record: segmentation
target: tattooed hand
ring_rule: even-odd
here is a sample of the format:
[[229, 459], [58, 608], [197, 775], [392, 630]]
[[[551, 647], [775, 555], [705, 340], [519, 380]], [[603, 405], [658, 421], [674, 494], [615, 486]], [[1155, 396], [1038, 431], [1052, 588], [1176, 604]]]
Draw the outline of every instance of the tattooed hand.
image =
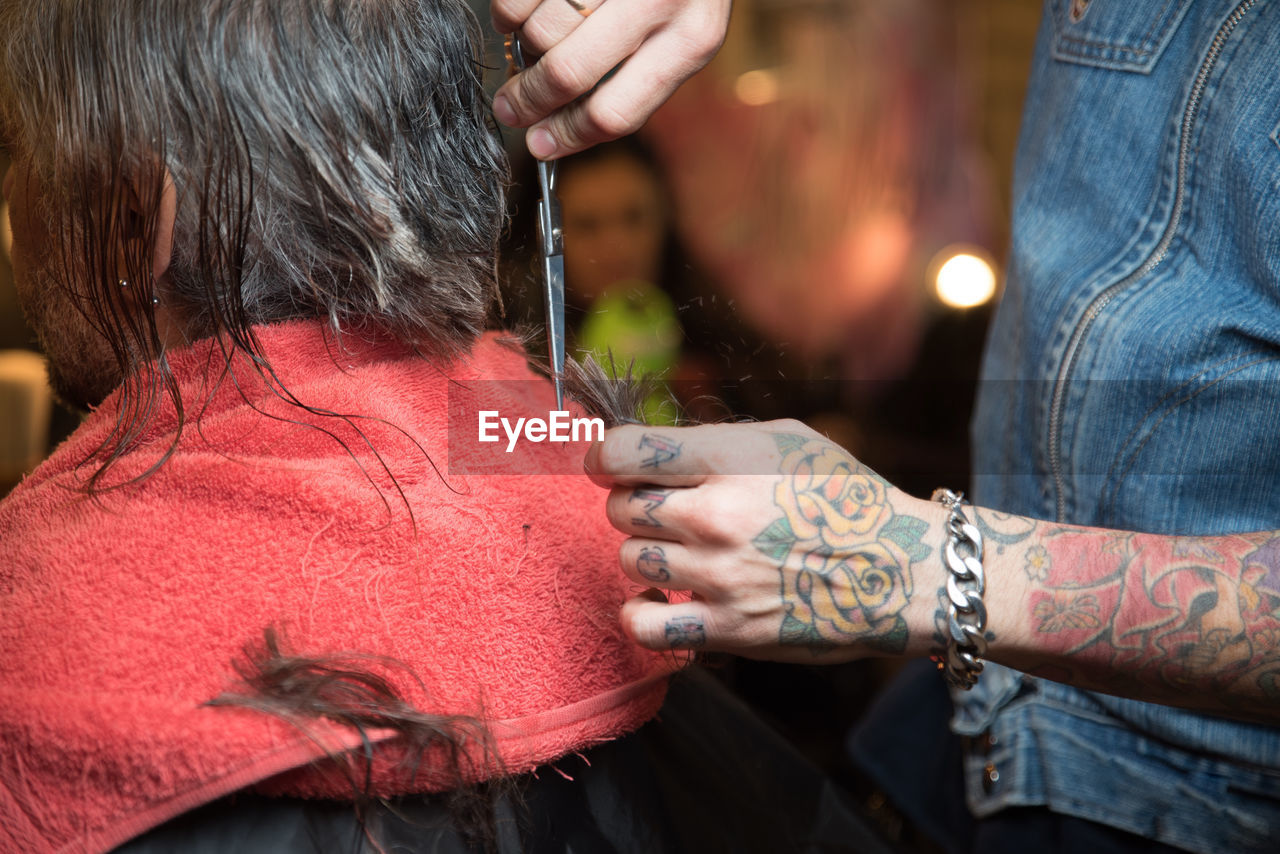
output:
[[[945, 633], [945, 573], [937, 551], [946, 540], [944, 507], [903, 494], [843, 450], [796, 421], [677, 429], [625, 427], [610, 431], [587, 455], [587, 474], [612, 489], [607, 506], [612, 525], [630, 536], [619, 551], [623, 570], [648, 590], [623, 605], [621, 623], [637, 642], [652, 649], [707, 649], [776, 660], [837, 661], [872, 654], [923, 655], [938, 651]], [[1206, 709], [1272, 722], [1280, 718], [1280, 530], [1210, 536], [1168, 536], [1061, 525], [975, 507], [975, 520], [987, 542], [984, 561], [989, 659], [1031, 674], [1128, 697]], [[692, 591], [669, 602], [663, 591]]]
[[[622, 623], [639, 643], [650, 648], [704, 648], [778, 660], [842, 660], [875, 653], [891, 655], [920, 650], [932, 643], [933, 613], [942, 572], [928, 543], [939, 542], [945, 510], [902, 494], [843, 450], [796, 421], [677, 429], [627, 427], [614, 430], [588, 454], [588, 470], [599, 483], [613, 487], [607, 509], [614, 526], [633, 536], [621, 548], [622, 569], [639, 584], [694, 593], [692, 601], [671, 604], [651, 591], [624, 605]], [[916, 597], [916, 575], [926, 571], [931, 587]]]

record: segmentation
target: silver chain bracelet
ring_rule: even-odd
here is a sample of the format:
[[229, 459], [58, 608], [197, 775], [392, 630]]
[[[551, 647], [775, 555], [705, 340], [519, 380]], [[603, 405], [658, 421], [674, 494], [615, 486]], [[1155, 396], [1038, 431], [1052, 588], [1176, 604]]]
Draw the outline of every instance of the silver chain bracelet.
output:
[[949, 573], [946, 585], [948, 636], [945, 660], [938, 663], [951, 686], [967, 690], [975, 685], [983, 669], [987, 645], [985, 634], [987, 614], [983, 599], [985, 584], [983, 568], [983, 542], [981, 533], [965, 514], [963, 494], [940, 488], [932, 496], [950, 511], [947, 526], [948, 537], [943, 552], [943, 561]]

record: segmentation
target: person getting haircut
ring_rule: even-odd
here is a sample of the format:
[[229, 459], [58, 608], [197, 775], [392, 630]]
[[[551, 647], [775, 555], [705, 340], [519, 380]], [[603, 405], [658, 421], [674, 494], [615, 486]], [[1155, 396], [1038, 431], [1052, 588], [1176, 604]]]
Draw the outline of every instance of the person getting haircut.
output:
[[[745, 712], [699, 681], [688, 695], [696, 708], [652, 724], [682, 659], [639, 649], [621, 631], [616, 610], [632, 589], [617, 565], [620, 539], [604, 516], [605, 493], [580, 474], [584, 442], [529, 445], [519, 466], [475, 474], [498, 451], [460, 439], [460, 424], [485, 403], [513, 418], [545, 417], [555, 397], [519, 351], [484, 329], [493, 309], [507, 170], [479, 83], [476, 24], [462, 0], [0, 0], [0, 115], [14, 163], [3, 185], [13, 224], [14, 280], [62, 401], [89, 411], [81, 427], [0, 505], [0, 850], [67, 851], [514, 850], [784, 849], [814, 827], [848, 840], [861, 826], [841, 808], [798, 814], [767, 782], [785, 778], [790, 796], [830, 805], [826, 784]], [[623, 409], [627, 395], [606, 389], [590, 399]]]
[[524, 771], [638, 727], [659, 708], [670, 663], [627, 644], [613, 614], [623, 592], [597, 489], [580, 477], [452, 477], [446, 417], [449, 388], [469, 380], [520, 379], [511, 410], [545, 409], [547, 389], [483, 327], [495, 290], [495, 246], [502, 227], [506, 161], [489, 125], [475, 58], [476, 24], [462, 2], [307, 0], [129, 0], [113, 3], [0, 4], [3, 126], [15, 165], [4, 183], [15, 221], [14, 268], [24, 307], [46, 351], [57, 395], [90, 413], [82, 428], [0, 506], [4, 672], [0, 682], [0, 848], [105, 850], [204, 803], [254, 784], [261, 793], [347, 799], [448, 790]]

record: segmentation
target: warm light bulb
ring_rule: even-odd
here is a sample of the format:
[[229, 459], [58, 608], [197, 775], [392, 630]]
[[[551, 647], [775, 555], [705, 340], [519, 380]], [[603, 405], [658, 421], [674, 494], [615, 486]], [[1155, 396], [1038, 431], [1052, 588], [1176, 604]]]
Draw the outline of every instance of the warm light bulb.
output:
[[760, 106], [771, 103], [777, 100], [779, 96], [779, 82], [776, 72], [765, 69], [759, 69], [742, 73], [735, 81], [734, 90], [736, 97], [743, 103], [749, 106]]
[[972, 308], [988, 302], [996, 293], [996, 275], [991, 263], [972, 250], [962, 251], [950, 247], [938, 256], [946, 259], [937, 267], [935, 286], [938, 297], [945, 305], [955, 308]]

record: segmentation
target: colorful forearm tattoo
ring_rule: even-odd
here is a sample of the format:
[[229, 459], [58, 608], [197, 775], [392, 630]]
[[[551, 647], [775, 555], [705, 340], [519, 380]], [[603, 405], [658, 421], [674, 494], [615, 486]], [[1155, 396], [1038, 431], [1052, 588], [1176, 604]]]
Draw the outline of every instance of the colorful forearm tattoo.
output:
[[1280, 699], [1280, 535], [1276, 532], [1206, 537], [1183, 537], [1102, 531], [1055, 525], [982, 510], [979, 521], [990, 542], [1022, 568], [1031, 587], [1027, 605], [1031, 631], [1040, 637], [1034, 647], [1049, 650], [1061, 664], [1039, 668], [1038, 674], [1068, 682], [1083, 678], [1100, 687], [1126, 692], [1123, 683], [1132, 680], [1166, 693], [1196, 691]]

